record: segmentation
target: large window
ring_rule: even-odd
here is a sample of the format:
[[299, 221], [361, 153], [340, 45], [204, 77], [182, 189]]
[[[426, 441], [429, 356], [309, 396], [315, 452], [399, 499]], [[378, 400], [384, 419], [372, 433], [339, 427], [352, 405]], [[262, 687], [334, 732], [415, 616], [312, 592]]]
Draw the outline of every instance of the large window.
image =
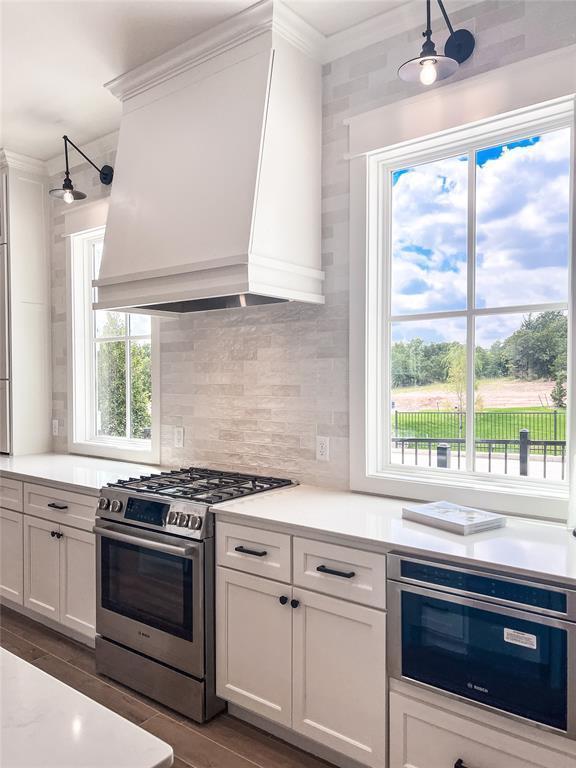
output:
[[[525, 125], [495, 120], [481, 131], [476, 127], [373, 155], [368, 162], [369, 269], [366, 296], [366, 442], [368, 475], [443, 488], [429, 495], [484, 502], [488, 498], [460, 492], [481, 489], [517, 494], [519, 511], [522, 495], [567, 497], [570, 459], [572, 270], [571, 265], [571, 173], [574, 165], [571, 122], [569, 117], [541, 122], [525, 120]], [[407, 484], [391, 486], [392, 493], [427, 497]]]
[[100, 228], [71, 236], [71, 281], [73, 372], [72, 444], [75, 449], [100, 455], [146, 461], [156, 460], [154, 427], [153, 390], [153, 323], [150, 316], [92, 309], [93, 294], [92, 281], [98, 275], [103, 248], [104, 230]]

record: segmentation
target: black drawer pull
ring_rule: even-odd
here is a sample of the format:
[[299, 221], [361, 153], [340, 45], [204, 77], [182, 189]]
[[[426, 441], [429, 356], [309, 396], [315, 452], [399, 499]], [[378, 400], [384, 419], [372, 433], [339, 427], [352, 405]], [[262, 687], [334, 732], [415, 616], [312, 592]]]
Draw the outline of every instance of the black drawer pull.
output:
[[261, 551], [257, 550], [253, 550], [245, 547], [243, 545], [235, 546], [235, 551], [245, 554], [254, 556], [259, 557], [263, 557], [267, 555], [267, 551], [263, 550]]
[[352, 578], [356, 575], [354, 571], [342, 571], [333, 569], [328, 567], [324, 565], [319, 565], [316, 570], [321, 573], [332, 575], [348, 579]]
[[469, 768], [463, 761], [460, 757], [454, 764], [454, 768]]
[[55, 502], [51, 502], [47, 504], [48, 507], [59, 510], [65, 510], [69, 507], [65, 504], [63, 504]]

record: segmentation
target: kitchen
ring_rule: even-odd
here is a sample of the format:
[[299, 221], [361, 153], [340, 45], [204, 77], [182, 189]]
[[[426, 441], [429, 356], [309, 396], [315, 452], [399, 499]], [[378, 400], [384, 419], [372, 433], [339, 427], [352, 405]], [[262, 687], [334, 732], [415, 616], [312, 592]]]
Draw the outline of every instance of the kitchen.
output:
[[[576, 758], [575, 642], [576, 520], [570, 494], [574, 422], [569, 401], [573, 378], [569, 314], [573, 295], [573, 130], [576, 83], [575, 2], [438, 2], [2, 3], [5, 88], [2, 153], [2, 400], [0, 483], [3, 710], [29, 717], [19, 675], [38, 696], [48, 738], [8, 717], [2, 737], [2, 765], [311, 765], [441, 768], [573, 765]], [[499, 512], [498, 528], [464, 536], [403, 517], [405, 508], [436, 500]], [[522, 342], [529, 332], [557, 351], [544, 372], [522, 368]], [[61, 29], [79, 67], [52, 60], [48, 29]], [[440, 374], [426, 379], [420, 356], [421, 349], [439, 359]], [[493, 404], [489, 386], [521, 398]], [[98, 722], [118, 731], [118, 741], [98, 738]], [[45, 702], [62, 698], [61, 715], [52, 719]], [[434, 385], [437, 403], [422, 406]], [[529, 225], [536, 209], [542, 226]]]

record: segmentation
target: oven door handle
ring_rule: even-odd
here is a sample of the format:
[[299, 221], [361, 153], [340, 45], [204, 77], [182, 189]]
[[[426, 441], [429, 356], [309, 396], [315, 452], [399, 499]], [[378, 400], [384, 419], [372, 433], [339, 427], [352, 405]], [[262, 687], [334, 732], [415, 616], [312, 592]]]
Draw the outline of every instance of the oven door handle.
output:
[[106, 527], [98, 526], [94, 526], [93, 531], [96, 534], [111, 539], [143, 547], [164, 553], [178, 556], [190, 559], [194, 552], [198, 552], [198, 546], [190, 545], [180, 547], [175, 545], [163, 543], [144, 536], [139, 536], [131, 535]]

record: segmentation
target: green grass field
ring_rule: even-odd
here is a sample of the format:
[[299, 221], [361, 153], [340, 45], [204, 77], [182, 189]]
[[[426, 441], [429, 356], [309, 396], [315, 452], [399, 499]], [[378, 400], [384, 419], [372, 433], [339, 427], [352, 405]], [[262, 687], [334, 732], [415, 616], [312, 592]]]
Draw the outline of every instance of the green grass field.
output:
[[[532, 440], [565, 440], [566, 430], [566, 412], [543, 407], [525, 408], [515, 408], [490, 408], [475, 413], [475, 434], [477, 439], [511, 439], [518, 440], [520, 429], [528, 429]], [[466, 415], [451, 411], [424, 411], [408, 412], [396, 411], [391, 414], [395, 437], [451, 438], [466, 437]]]

